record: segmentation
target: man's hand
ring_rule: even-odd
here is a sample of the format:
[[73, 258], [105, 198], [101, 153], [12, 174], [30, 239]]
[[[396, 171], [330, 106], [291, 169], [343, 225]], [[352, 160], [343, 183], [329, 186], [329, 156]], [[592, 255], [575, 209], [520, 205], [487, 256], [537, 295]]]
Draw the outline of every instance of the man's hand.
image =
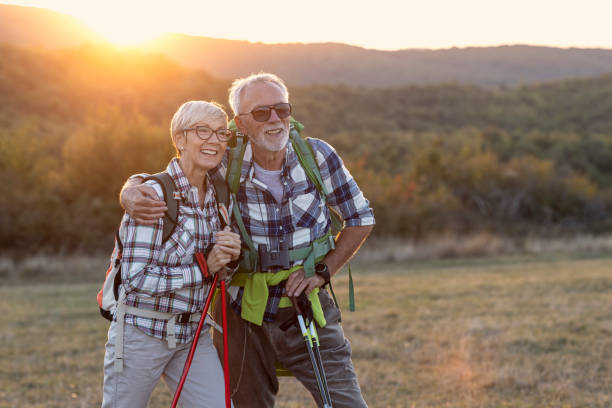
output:
[[288, 297], [298, 296], [304, 291], [308, 295], [316, 288], [325, 285], [325, 280], [320, 276], [315, 274], [315, 275], [309, 278], [304, 278], [304, 269], [300, 268], [292, 273], [287, 280], [286, 285], [286, 292]]
[[[337, 271], [341, 269], [344, 264], [349, 261], [363, 243], [373, 228], [373, 224], [366, 226], [359, 226], [345, 227], [336, 241], [335, 248], [326, 255], [323, 261], [327, 266], [330, 273], [330, 277], [334, 276]], [[286, 288], [287, 296], [297, 296], [304, 290], [308, 295], [315, 287], [322, 287], [325, 283], [324, 278], [316, 274], [310, 278], [304, 278], [304, 270], [300, 268], [290, 275], [286, 283]]]
[[120, 196], [120, 202], [122, 206], [131, 217], [140, 225], [155, 225], [159, 219], [163, 217], [167, 209], [165, 201], [159, 199], [154, 189], [144, 184], [139, 184], [135, 185], [133, 181], [129, 181], [124, 187]]

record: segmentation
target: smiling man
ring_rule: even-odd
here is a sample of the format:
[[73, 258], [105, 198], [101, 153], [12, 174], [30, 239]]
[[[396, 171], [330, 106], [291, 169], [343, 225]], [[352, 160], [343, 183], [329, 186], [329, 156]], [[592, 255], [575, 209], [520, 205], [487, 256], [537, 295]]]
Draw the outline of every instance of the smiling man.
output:
[[[236, 196], [238, 207], [247, 237], [243, 234], [243, 250], [256, 249], [257, 260], [253, 265], [243, 261], [232, 283], [230, 304], [235, 313], [228, 313], [228, 328], [232, 398], [237, 407], [273, 407], [279, 386], [276, 374], [276, 362], [282, 363], [310, 392], [321, 407], [322, 403], [313, 369], [301, 334], [296, 325], [282, 331], [281, 325], [296, 315], [287, 298], [306, 293], [309, 297], [319, 329], [320, 348], [332, 402], [335, 407], [366, 407], [351, 359], [351, 347], [340, 325], [340, 312], [325, 288], [331, 278], [356, 252], [372, 230], [374, 223], [373, 212], [353, 178], [334, 149], [327, 143], [318, 139], [308, 139], [327, 194], [319, 191], [300, 163], [294, 145], [289, 142], [291, 108], [288, 91], [282, 80], [273, 74], [261, 73], [233, 81], [229, 98], [237, 128], [248, 140], [240, 168], [240, 182]], [[146, 223], [163, 215], [164, 204], [146, 198], [146, 187], [134, 186], [123, 189], [122, 204], [134, 217]], [[332, 244], [330, 207], [344, 219], [344, 227]], [[218, 170], [225, 175], [228, 161], [226, 156]], [[314, 264], [306, 259], [311, 252], [318, 254]]]

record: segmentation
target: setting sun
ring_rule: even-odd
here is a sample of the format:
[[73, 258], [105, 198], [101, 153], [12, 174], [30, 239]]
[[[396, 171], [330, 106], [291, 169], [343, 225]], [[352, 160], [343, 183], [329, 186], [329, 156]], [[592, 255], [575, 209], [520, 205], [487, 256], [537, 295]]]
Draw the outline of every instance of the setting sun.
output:
[[146, 41], [151, 40], [164, 33], [164, 16], [163, 12], [152, 7], [145, 7], [137, 3], [125, 2], [119, 7], [112, 7], [104, 8], [85, 14], [81, 17], [89, 26], [109, 41], [119, 45], [137, 45]]
[[106, 39], [114, 44], [127, 46], [138, 45], [142, 43], [153, 39], [162, 33], [153, 28], [146, 30], [141, 27], [137, 29], [131, 26], [123, 26], [111, 25], [107, 26], [104, 22], [97, 26], [94, 23], [90, 23], [93, 29], [103, 36]]

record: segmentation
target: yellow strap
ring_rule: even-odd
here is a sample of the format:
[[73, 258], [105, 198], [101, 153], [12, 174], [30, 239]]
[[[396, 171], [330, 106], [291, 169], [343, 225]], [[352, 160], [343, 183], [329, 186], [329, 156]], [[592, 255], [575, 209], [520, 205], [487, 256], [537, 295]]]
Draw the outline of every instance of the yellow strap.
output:
[[[297, 265], [287, 270], [282, 270], [275, 273], [262, 272], [248, 273], [236, 273], [231, 281], [231, 285], [244, 287], [244, 291], [241, 306], [241, 317], [246, 320], [258, 325], [262, 324], [265, 311], [268, 300], [268, 287], [277, 285], [288, 278], [293, 272], [304, 267], [301, 265]], [[314, 318], [320, 327], [324, 327], [326, 322], [318, 295], [319, 289], [315, 288], [308, 296], [312, 306]], [[286, 296], [280, 299], [279, 307], [288, 307], [292, 305], [290, 301]]]

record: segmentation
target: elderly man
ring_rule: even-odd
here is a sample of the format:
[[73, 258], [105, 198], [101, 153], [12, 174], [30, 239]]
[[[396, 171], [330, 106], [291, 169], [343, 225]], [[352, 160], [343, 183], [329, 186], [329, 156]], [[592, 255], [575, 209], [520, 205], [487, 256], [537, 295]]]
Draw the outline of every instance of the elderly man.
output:
[[[322, 310], [322, 316], [316, 316], [321, 352], [331, 399], [335, 407], [366, 407], [351, 359], [351, 347], [339, 323], [340, 312], [324, 287], [361, 246], [373, 228], [374, 218], [368, 202], [333, 148], [322, 140], [308, 138], [327, 193], [327, 197], [317, 189], [298, 160], [295, 147], [289, 141], [291, 107], [287, 88], [281, 79], [271, 74], [262, 73], [233, 81], [229, 98], [237, 129], [248, 138], [240, 170], [240, 182], [236, 196], [238, 208], [248, 237], [243, 236], [243, 248], [248, 238], [258, 254], [255, 271], [242, 268], [236, 276], [230, 302], [235, 313], [229, 313], [228, 328], [230, 359], [230, 380], [233, 400], [237, 407], [273, 407], [279, 386], [276, 374], [276, 362], [282, 363], [312, 394], [319, 406], [323, 404], [304, 341], [296, 326], [283, 331], [280, 326], [295, 314], [287, 298], [306, 292], [315, 310]], [[147, 223], [163, 215], [164, 204], [145, 197], [150, 195], [143, 186], [136, 186], [133, 180], [127, 184], [122, 194], [122, 203], [135, 218]], [[331, 224], [329, 207], [340, 214], [346, 223], [334, 243], [318, 257], [313, 273], [308, 273], [305, 260], [286, 255], [327, 241]], [[285, 258], [285, 265], [265, 268], [271, 251]], [[217, 171], [226, 172], [227, 157]], [[273, 274], [282, 279], [268, 279]]]

